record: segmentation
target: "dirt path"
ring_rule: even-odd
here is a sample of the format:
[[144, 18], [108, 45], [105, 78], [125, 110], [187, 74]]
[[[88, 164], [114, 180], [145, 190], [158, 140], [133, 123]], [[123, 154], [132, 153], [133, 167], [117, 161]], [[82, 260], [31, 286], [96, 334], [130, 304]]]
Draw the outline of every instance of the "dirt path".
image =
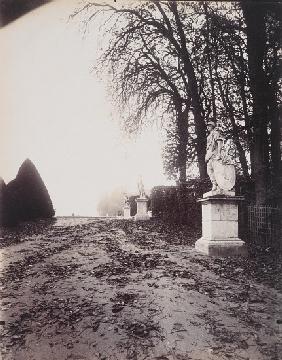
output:
[[276, 360], [281, 352], [281, 306], [282, 302], [280, 265], [251, 259], [215, 259], [199, 254], [192, 248], [197, 235], [191, 236], [186, 228], [174, 228], [158, 223], [136, 223], [132, 221], [103, 219], [69, 219], [26, 226], [13, 232], [3, 231], [1, 242], [0, 317], [1, 359], [43, 360], [148, 359], [168, 360], [179, 359], [219, 360], [223, 359]]

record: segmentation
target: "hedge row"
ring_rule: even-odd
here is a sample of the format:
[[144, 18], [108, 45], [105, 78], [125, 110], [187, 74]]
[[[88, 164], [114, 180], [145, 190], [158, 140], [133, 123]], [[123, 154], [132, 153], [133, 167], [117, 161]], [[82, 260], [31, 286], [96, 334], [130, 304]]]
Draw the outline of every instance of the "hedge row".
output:
[[211, 182], [208, 180], [203, 181], [198, 179], [189, 180], [186, 184], [181, 184], [177, 186], [157, 186], [152, 189], [151, 200], [151, 204], [152, 214], [154, 217], [161, 218], [166, 221], [177, 222], [187, 224], [194, 227], [199, 227], [201, 223], [201, 207], [197, 200], [202, 197], [204, 192], [208, 191]]
[[[203, 194], [211, 189], [211, 184], [209, 179], [204, 180], [196, 179], [191, 179], [185, 184], [174, 186], [157, 186], [152, 189], [151, 200], [151, 205], [152, 215], [155, 217], [160, 218], [166, 221], [177, 222], [199, 227], [201, 226], [201, 204], [196, 200], [202, 198]], [[250, 181], [245, 181], [240, 177], [238, 177], [236, 183], [236, 195], [241, 195], [245, 197], [245, 201], [239, 206], [239, 229], [241, 233], [245, 232], [246, 222], [246, 208], [248, 204], [254, 200], [254, 184]]]

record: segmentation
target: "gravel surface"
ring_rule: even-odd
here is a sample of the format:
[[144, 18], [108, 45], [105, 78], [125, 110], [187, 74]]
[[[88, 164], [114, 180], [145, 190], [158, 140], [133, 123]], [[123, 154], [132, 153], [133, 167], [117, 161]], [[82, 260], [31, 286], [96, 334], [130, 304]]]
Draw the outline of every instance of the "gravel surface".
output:
[[165, 224], [156, 221], [136, 222], [130, 220], [89, 218], [59, 218], [54, 220], [23, 224], [15, 229], [3, 229], [0, 233], [0, 258], [1, 262], [0, 283], [0, 359], [35, 360], [155, 359], [162, 360], [182, 359], [217, 360], [225, 359], [278, 360], [281, 353], [282, 308], [281, 256], [267, 252], [253, 254], [246, 258], [213, 258], [197, 253], [192, 246], [200, 234], [185, 227]]

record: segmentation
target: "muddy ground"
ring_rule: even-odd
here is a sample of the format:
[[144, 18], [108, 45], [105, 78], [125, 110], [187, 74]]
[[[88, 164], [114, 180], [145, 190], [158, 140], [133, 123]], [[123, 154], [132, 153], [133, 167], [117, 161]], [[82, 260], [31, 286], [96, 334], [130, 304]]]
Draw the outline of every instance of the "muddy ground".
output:
[[36, 360], [154, 359], [163, 360], [181, 359], [218, 360], [225, 359], [278, 360], [281, 355], [282, 306], [281, 256], [267, 251], [251, 255], [247, 258], [211, 258], [196, 252], [193, 246], [199, 234], [181, 226], [174, 226], [153, 221], [136, 223], [130, 220], [59, 218], [53, 221], [24, 224], [13, 230], [2, 229], [0, 240], [1, 271], [0, 276], [0, 315], [1, 359]]

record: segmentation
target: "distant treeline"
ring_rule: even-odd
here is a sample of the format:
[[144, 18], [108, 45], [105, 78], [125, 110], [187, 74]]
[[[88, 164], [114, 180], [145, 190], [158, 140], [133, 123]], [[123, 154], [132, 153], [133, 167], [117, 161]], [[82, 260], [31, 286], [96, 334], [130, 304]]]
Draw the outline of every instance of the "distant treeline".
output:
[[55, 214], [54, 208], [48, 192], [34, 164], [28, 159], [22, 164], [15, 179], [10, 182], [6, 185], [3, 179], [0, 177], [0, 225], [8, 226], [15, 225], [21, 221], [28, 221], [43, 218], [52, 218]]

